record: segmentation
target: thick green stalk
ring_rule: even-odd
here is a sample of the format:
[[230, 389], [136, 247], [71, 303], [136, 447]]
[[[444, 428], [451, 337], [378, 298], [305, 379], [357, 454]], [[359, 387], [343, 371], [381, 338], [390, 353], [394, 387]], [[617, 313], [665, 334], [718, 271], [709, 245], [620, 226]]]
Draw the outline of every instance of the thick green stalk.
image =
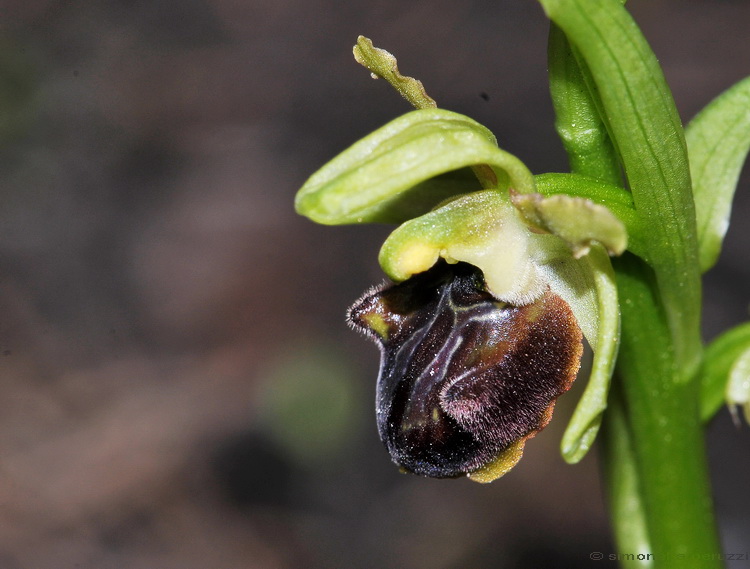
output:
[[[619, 182], [620, 171], [615, 151], [580, 68], [563, 31], [553, 23], [551, 27], [548, 52], [551, 96], [556, 115], [556, 126], [569, 157], [571, 172], [608, 182]], [[618, 551], [622, 554], [650, 554], [651, 550], [648, 525], [644, 510], [639, 473], [625, 407], [624, 395], [615, 382], [609, 397], [609, 409], [603, 416], [603, 463], [613, 531]], [[606, 141], [592, 145], [592, 141]]]
[[681, 381], [693, 377], [700, 363], [701, 346], [699, 329], [701, 293], [696, 224], [685, 140], [679, 117], [658, 61], [635, 23], [620, 3], [614, 0], [539, 0], [550, 18], [561, 28], [580, 55], [595, 82], [595, 100], [624, 170], [636, 208], [651, 236], [649, 254], [655, 273], [659, 294], [674, 342], [675, 357], [681, 366]]
[[[692, 379], [699, 351], [694, 349], [698, 335], [694, 316], [681, 323], [690, 329], [676, 330], [674, 286], [680, 278], [686, 279], [692, 292], [683, 301], [692, 304], [687, 312], [697, 314], [700, 290], [695, 280], [696, 262], [692, 251], [680, 260], [680, 251], [665, 252], [654, 250], [654, 256], [663, 276], [660, 283], [646, 263], [631, 254], [615, 263], [623, 316], [622, 339], [615, 390], [610, 395], [610, 409], [604, 416], [604, 460], [613, 526], [623, 566], [633, 566], [627, 555], [646, 554], [645, 566], [664, 568], [693, 566], [699, 557], [703, 568], [722, 567], [718, 558], [719, 546], [711, 501], [701, 426], [698, 418], [696, 381]], [[621, 175], [609, 141], [592, 149], [591, 140], [617, 135], [597, 114], [608, 107], [586, 83], [589, 68], [577, 69], [574, 60], [586, 67], [583, 58], [574, 59], [563, 33], [553, 25], [550, 41], [551, 89], [557, 117], [557, 126], [569, 154], [572, 172], [612, 182]], [[623, 155], [622, 140], [617, 145], [630, 182], [644, 178], [646, 172], [627, 167], [638, 151], [633, 147]], [[642, 199], [636, 202], [641, 212], [648, 210], [647, 219], [670, 204], [644, 203]], [[672, 220], [687, 218], [692, 228], [691, 210], [675, 204]], [[610, 93], [608, 120], [619, 111], [611, 102], [618, 94]], [[681, 244], [689, 250], [694, 247], [694, 238], [689, 235]], [[693, 264], [688, 273], [676, 274], [675, 268]], [[651, 168], [661, 170], [660, 158], [656, 157]], [[625, 111], [618, 119], [627, 124]], [[690, 345], [696, 353], [687, 355]], [[631, 123], [639, 114], [631, 114]]]
[[619, 291], [624, 299], [622, 306], [622, 341], [618, 364], [618, 378], [625, 396], [626, 414], [639, 475], [640, 494], [648, 526], [648, 533], [656, 567], [663, 569], [690, 567], [699, 559], [701, 569], [719, 568], [723, 566], [719, 558], [720, 546], [714, 518], [701, 423], [699, 419], [696, 381], [680, 381], [683, 371], [676, 365], [670, 332], [663, 309], [657, 297], [658, 290], [653, 273], [640, 259], [627, 254], [615, 263]]
[[643, 500], [641, 496], [641, 484], [638, 469], [638, 465], [625, 406], [625, 401], [620, 382], [615, 378], [610, 392], [609, 407], [603, 422], [601, 448], [603, 464], [606, 472], [606, 484], [615, 540], [621, 553], [636, 556], [632, 561], [626, 557], [620, 560], [623, 567], [653, 567], [655, 562], [647, 557], [651, 552], [651, 548]]

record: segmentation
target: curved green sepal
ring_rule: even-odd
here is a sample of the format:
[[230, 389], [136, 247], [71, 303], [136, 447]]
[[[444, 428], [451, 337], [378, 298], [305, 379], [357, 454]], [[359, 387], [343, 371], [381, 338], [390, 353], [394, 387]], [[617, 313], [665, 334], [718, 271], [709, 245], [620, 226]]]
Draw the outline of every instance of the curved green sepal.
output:
[[576, 259], [589, 253], [592, 243], [598, 243], [604, 246], [610, 255], [621, 255], [627, 247], [627, 232], [624, 224], [605, 206], [596, 203], [586, 198], [561, 194], [545, 197], [537, 193], [531, 194], [521, 194], [511, 192], [511, 201], [520, 212], [526, 223], [537, 230], [558, 236], [569, 245]]
[[472, 264], [483, 271], [488, 289], [498, 299], [505, 302], [522, 305], [534, 300], [544, 293], [546, 286], [536, 266], [539, 248], [535, 243], [546, 236], [532, 234], [521, 220], [517, 211], [510, 203], [506, 194], [491, 189], [461, 196], [428, 213], [404, 223], [389, 236], [381, 248], [379, 260], [384, 271], [393, 281], [400, 282], [429, 269], [441, 258], [451, 263], [462, 261]]
[[414, 78], [402, 75], [398, 70], [396, 58], [389, 52], [383, 49], [375, 48], [371, 40], [360, 35], [353, 49], [354, 59], [369, 70], [374, 78], [382, 77], [387, 81], [408, 101], [417, 109], [437, 107], [435, 101], [427, 94], [421, 81]]
[[[403, 193], [437, 176], [469, 166], [488, 164], [493, 168], [499, 189], [503, 190], [512, 187], [521, 193], [534, 192], [534, 178], [519, 159], [498, 148], [491, 132], [477, 122], [462, 115], [441, 109], [425, 109], [413, 111], [394, 120], [359, 141], [333, 159], [310, 177], [297, 194], [295, 204], [297, 212], [323, 224], [343, 224], [369, 222], [389, 222], [394, 220], [394, 205]], [[463, 191], [478, 189], [475, 181]], [[445, 197], [443, 192], [426, 210]], [[422, 193], [433, 186], [422, 187]]]
[[587, 386], [575, 410], [561, 441], [561, 452], [564, 459], [571, 464], [581, 460], [593, 443], [601, 423], [603, 413], [607, 406], [607, 397], [618, 351], [620, 334], [620, 315], [617, 289], [610, 260], [603, 248], [594, 245], [588, 255], [577, 260], [570, 257], [559, 257], [543, 268], [549, 280], [551, 289], [569, 304], [582, 330], [594, 353], [591, 372]]
[[447, 172], [424, 181], [395, 195], [392, 199], [382, 205], [374, 216], [368, 219], [363, 219], [362, 222], [399, 224], [428, 212], [452, 197], [481, 189], [473, 169], [468, 167]]
[[[750, 321], [725, 332], [710, 343], [704, 353], [702, 372], [700, 408], [700, 414], [703, 421], [709, 421], [725, 403], [729, 403], [729, 388], [732, 383], [732, 401], [735, 405], [740, 404], [746, 404], [749, 393], [745, 390], [744, 401], [742, 395], [743, 380], [741, 378], [744, 366], [743, 362], [750, 350]], [[739, 361], [739, 367], [734, 367]]]
[[716, 98], [691, 121], [685, 131], [688, 149], [696, 210], [700, 267], [704, 272], [713, 266], [718, 258], [724, 236], [728, 228], [732, 202], [738, 179], [750, 147], [750, 76], [736, 84]]

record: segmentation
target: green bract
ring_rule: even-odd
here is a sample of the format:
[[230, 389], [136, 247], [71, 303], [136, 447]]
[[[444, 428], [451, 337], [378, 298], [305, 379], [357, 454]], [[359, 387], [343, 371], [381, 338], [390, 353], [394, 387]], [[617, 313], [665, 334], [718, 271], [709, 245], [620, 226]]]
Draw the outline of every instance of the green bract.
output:
[[614, 263], [622, 309], [622, 345], [618, 359], [617, 388], [610, 398], [604, 453], [612, 518], [619, 551], [652, 551], [660, 567], [680, 567], [674, 552], [719, 551], [710, 502], [710, 492], [702, 448], [703, 435], [696, 411], [699, 394], [702, 419], [712, 416], [727, 396], [727, 382], [742, 351], [744, 331], [730, 332], [713, 342], [702, 359], [699, 325], [701, 292], [699, 274], [714, 263], [725, 231], [738, 170], [748, 149], [747, 79], [719, 98], [683, 132], [669, 89], [654, 55], [634, 21], [617, 0], [539, 0], [552, 21], [549, 46], [550, 84], [557, 128], [569, 156], [571, 169], [589, 188], [555, 173], [546, 188], [537, 177], [539, 192], [582, 194], [597, 202], [593, 194], [615, 197], [617, 190], [594, 189], [595, 184], [627, 187], [631, 202], [608, 202], [611, 211], [628, 227], [629, 249], [641, 259], [626, 254]]
[[701, 389], [701, 407], [700, 412], [702, 420], [707, 421], [713, 417], [723, 404], [744, 406], [747, 419], [747, 404], [750, 399], [750, 386], [748, 382], [750, 376], [747, 372], [747, 355], [750, 351], [750, 323], [746, 323], [727, 331], [710, 343], [706, 349], [703, 363]]
[[679, 341], [675, 347], [679, 359], [693, 369], [700, 355], [699, 321], [700, 291], [694, 209], [691, 192], [686, 145], [679, 117], [658, 61], [635, 23], [620, 4], [612, 1], [540, 0], [547, 14], [573, 41], [576, 52], [585, 63], [588, 77], [595, 83], [588, 88], [597, 94], [593, 100], [625, 172], [636, 210], [652, 235], [647, 244], [648, 255], [656, 268], [656, 278], [662, 294], [668, 322], [673, 334]]
[[745, 419], [750, 422], [750, 348], [748, 348], [736, 359], [730, 371], [726, 394], [726, 399], [736, 423], [739, 423], [736, 413], [736, 408], [741, 407], [744, 413]]
[[750, 148], [750, 78], [746, 78], [715, 99], [691, 121], [685, 131], [690, 159], [690, 165], [696, 209], [700, 262], [701, 269], [706, 272], [718, 258], [724, 236], [728, 228], [732, 201], [741, 169]]

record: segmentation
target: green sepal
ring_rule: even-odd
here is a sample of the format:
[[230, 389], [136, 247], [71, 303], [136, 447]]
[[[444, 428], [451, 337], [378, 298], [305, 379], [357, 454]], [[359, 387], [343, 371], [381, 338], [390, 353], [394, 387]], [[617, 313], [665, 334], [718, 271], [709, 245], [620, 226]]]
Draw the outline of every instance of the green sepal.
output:
[[[297, 212], [317, 222], [330, 225], [369, 222], [390, 222], [403, 220], [403, 214], [397, 211], [402, 194], [440, 175], [470, 166], [488, 164], [493, 169], [498, 189], [507, 190], [510, 186], [522, 193], [534, 192], [534, 177], [519, 159], [497, 147], [495, 139], [491, 132], [475, 121], [463, 115], [440, 109], [424, 109], [410, 112], [392, 121], [359, 141], [333, 159], [310, 177], [297, 194], [295, 204]], [[427, 211], [461, 185], [449, 184], [449, 190], [437, 188], [434, 200], [418, 200], [412, 211]], [[416, 191], [421, 196], [429, 196], [436, 185], [428, 183]], [[479, 184], [475, 182], [462, 192], [476, 190]]]
[[447, 172], [424, 181], [396, 195], [389, 201], [383, 204], [376, 216], [362, 221], [364, 222], [399, 224], [428, 212], [452, 197], [481, 189], [476, 176], [472, 169], [467, 167]]
[[601, 246], [592, 246], [590, 253], [578, 260], [568, 257], [559, 257], [544, 269], [555, 273], [550, 279], [550, 288], [569, 303], [593, 352], [592, 370], [585, 390], [575, 410], [561, 441], [561, 454], [568, 463], [575, 463], [581, 460], [593, 444], [607, 406], [607, 399], [612, 375], [616, 362], [620, 336], [620, 316], [617, 287], [609, 257]]
[[712, 267], [718, 258], [724, 236], [728, 228], [732, 202], [741, 170], [750, 149], [750, 77], [739, 82], [716, 98], [691, 121], [685, 131], [688, 149], [696, 210], [700, 267], [704, 272]]
[[[746, 322], [725, 332], [712, 341], [705, 350], [703, 361], [701, 378], [700, 416], [704, 422], [710, 420], [727, 401], [730, 378], [734, 368], [735, 378], [742, 372], [741, 368], [735, 368], [735, 364], [743, 358], [749, 357], [745, 355], [750, 351], [750, 322]], [[733, 404], [743, 403], [734, 399]], [[736, 383], [741, 384], [741, 380], [735, 379]], [[736, 386], [734, 392], [739, 392]]]

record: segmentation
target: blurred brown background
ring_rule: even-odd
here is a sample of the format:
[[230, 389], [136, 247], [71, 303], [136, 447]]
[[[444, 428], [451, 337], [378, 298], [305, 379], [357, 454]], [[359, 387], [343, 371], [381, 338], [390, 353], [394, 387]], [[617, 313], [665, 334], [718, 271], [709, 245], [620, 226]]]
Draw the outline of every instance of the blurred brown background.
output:
[[[521, 157], [536, 173], [565, 170], [566, 161], [553, 130], [545, 76], [546, 20], [536, 3], [511, 0], [453, 2], [226, 0], [5, 1], [0, 9], [0, 569], [408, 568], [413, 569], [588, 567], [591, 551], [612, 552], [595, 451], [573, 468], [564, 464], [556, 447], [577, 394], [563, 396], [551, 426], [528, 445], [525, 458], [511, 474], [488, 487], [460, 481], [434, 481], [398, 474], [376, 437], [373, 407], [377, 349], [345, 328], [343, 311], [366, 287], [382, 279], [375, 256], [388, 227], [321, 228], [293, 214], [293, 195], [309, 174], [357, 138], [407, 110], [406, 103], [352, 61], [351, 47], [360, 32], [399, 56], [402, 71], [421, 78], [441, 106], [470, 115], [493, 130], [503, 147]], [[689, 119], [718, 92], [750, 73], [750, 3], [743, 1], [631, 0], [630, 5], [665, 68], [683, 118]], [[709, 428], [710, 455], [726, 552], [745, 552], [750, 546], [748, 478], [750, 474], [750, 428], [736, 430], [724, 410]], [[748, 317], [750, 185], [744, 174], [724, 255], [706, 280], [706, 338]]]

